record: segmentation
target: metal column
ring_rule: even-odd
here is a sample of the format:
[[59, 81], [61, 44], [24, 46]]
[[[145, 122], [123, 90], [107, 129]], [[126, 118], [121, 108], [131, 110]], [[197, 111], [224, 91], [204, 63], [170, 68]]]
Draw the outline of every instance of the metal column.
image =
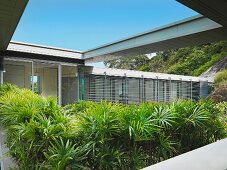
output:
[[128, 87], [127, 82], [127, 75], [125, 74], [124, 73], [125, 77], [125, 86], [123, 86], [124, 88], [123, 97], [124, 95], [124, 101], [127, 105], [128, 104], [127, 95], [127, 85]]
[[145, 88], [144, 77], [145, 76], [141, 75], [141, 82], [142, 80], [141, 84], [142, 82], [141, 89], [141, 94], [142, 92], [141, 96], [141, 98], [142, 96], [141, 101], [144, 102], [145, 96]]
[[191, 88], [189, 89], [191, 89], [190, 93], [191, 91], [190, 95], [191, 101], [193, 97], [192, 95], [193, 93], [192, 92], [193, 88], [192, 79], [190, 79], [190, 84]]
[[104, 72], [104, 76], [103, 87], [103, 100], [106, 100], [106, 90], [107, 92], [106, 85], [106, 72]]
[[171, 77], [169, 77], [169, 101], [172, 101], [172, 84]]
[[32, 71], [31, 69], [31, 73], [32, 79], [31, 77], [32, 85], [32, 90], [34, 93], [34, 62], [32, 60], [31, 65], [32, 69], [31, 67]]
[[62, 105], [62, 66], [60, 63], [58, 66], [58, 104], [61, 105]]
[[157, 89], [156, 87], [157, 90], [157, 96], [156, 101], [159, 102], [159, 80], [157, 75], [157, 84], [156, 82], [157, 86], [156, 85]]

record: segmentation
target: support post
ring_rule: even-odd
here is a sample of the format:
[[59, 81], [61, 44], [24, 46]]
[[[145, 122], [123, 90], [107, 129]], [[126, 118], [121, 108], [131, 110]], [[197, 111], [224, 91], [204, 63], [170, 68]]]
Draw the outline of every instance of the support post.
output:
[[144, 102], [145, 95], [144, 91], [145, 93], [144, 82], [144, 77], [145, 76], [141, 75], [141, 81], [142, 79], [141, 84], [142, 82], [141, 89], [141, 94], [142, 92], [141, 97], [141, 101]]
[[4, 82], [3, 81], [3, 75], [4, 77], [3, 73], [5, 72], [4, 65], [4, 57], [0, 57], [0, 84], [1, 86]]
[[0, 71], [0, 79], [1, 77], [0, 81], [0, 85], [4, 84], [3, 83], [3, 71]]
[[103, 87], [103, 100], [106, 100], [106, 72], [104, 72], [104, 76]]
[[77, 86], [77, 101], [81, 100], [80, 99], [80, 85], [79, 76], [80, 74], [79, 69], [80, 68], [76, 67], [78, 75], [77, 73], [77, 80], [76, 78]]
[[91, 79], [89, 74], [88, 76], [88, 88], [87, 95], [88, 93], [87, 98], [89, 100], [93, 100], [91, 96], [92, 96], [91, 93]]
[[32, 88], [33, 93], [34, 91], [34, 62], [32, 60], [31, 65], [31, 74]]
[[182, 78], [180, 78], [180, 99], [183, 99], [183, 83], [182, 85], [183, 81], [182, 83]]
[[62, 66], [60, 63], [58, 66], [58, 104], [61, 105], [62, 105]]
[[112, 94], [112, 77], [110, 77], [109, 81], [110, 79], [110, 85], [109, 83], [110, 87], [110, 96], [109, 100], [112, 101], [113, 101]]
[[191, 92], [190, 95], [191, 100], [192, 100], [192, 96], [193, 94], [192, 89], [193, 91], [192, 79], [190, 79], [190, 87], [191, 85], [190, 92]]
[[157, 96], [156, 101], [159, 102], [159, 80], [157, 75]]
[[172, 84], [171, 77], [169, 77], [169, 101], [172, 101]]
[[164, 97], [163, 101], [166, 102], [166, 97], [167, 99], [166, 95], [167, 97], [167, 81], [163, 81], [163, 84], [164, 88], [163, 86], [164, 93]]
[[127, 77], [125, 72], [124, 76], [125, 76], [124, 82], [125, 80], [125, 85], [122, 87], [124, 87], [123, 92], [124, 99], [124, 103], [128, 104], [127, 95]]

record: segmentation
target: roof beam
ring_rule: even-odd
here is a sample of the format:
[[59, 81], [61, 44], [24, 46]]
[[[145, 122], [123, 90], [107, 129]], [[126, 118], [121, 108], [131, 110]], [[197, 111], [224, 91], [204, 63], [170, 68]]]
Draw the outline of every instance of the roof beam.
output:
[[136, 55], [141, 54], [146, 54], [154, 52], [162, 51], [170, 49], [174, 49], [187, 46], [200, 44], [222, 40], [226, 38], [227, 34], [227, 30], [221, 25], [203, 16], [200, 15], [193, 17], [158, 28], [135, 36], [131, 37], [115, 42], [87, 51], [83, 53], [83, 57], [87, 63], [92, 62], [105, 61], [124, 56]]

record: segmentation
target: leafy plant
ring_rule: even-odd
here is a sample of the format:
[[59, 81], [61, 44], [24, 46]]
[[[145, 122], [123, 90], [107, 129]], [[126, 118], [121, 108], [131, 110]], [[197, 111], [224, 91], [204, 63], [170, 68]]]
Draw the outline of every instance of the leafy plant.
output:
[[216, 104], [209, 100], [201, 100], [197, 102], [189, 100], [178, 100], [168, 103], [144, 103], [136, 105], [125, 105], [103, 101], [99, 103], [83, 101], [63, 107], [58, 106], [56, 100], [52, 98], [44, 98], [28, 90], [22, 89], [9, 85], [3, 85], [0, 89], [0, 123], [7, 132], [7, 145], [12, 156], [18, 164], [18, 168], [23, 170], [34, 169], [54, 169], [58, 170], [65, 169], [140, 169], [146, 166], [159, 162], [177, 155], [197, 148], [226, 137], [226, 103]]
[[44, 154], [47, 160], [48, 161], [44, 162], [42, 166], [48, 169], [55, 170], [63, 170], [69, 168], [78, 168], [76, 169], [84, 168], [79, 163], [85, 159], [86, 159], [86, 148], [80, 147], [76, 147], [76, 145], [71, 143], [68, 139], [65, 143], [62, 138], [55, 138], [53, 143], [52, 141], [51, 144], [46, 152], [44, 152]]
[[118, 59], [106, 62], [105, 63], [106, 66], [112, 68], [127, 69], [144, 71], [169, 73], [173, 74], [184, 75], [199, 76], [213, 65], [218, 62], [222, 60], [223, 58], [227, 56], [227, 41], [220, 41], [220, 42], [203, 45], [176, 49], [177, 50], [170, 50], [156, 53], [156, 56], [149, 58], [145, 55], [139, 56], [131, 56]]
[[227, 84], [227, 70], [223, 70], [223, 71], [218, 72], [215, 76], [214, 82], [217, 87], [224, 84]]

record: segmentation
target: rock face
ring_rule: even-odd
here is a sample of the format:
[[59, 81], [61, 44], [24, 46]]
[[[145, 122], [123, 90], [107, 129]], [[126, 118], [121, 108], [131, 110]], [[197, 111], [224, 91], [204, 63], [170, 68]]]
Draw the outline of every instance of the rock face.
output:
[[[205, 78], [206, 78], [210, 81], [213, 81], [216, 73], [225, 69], [227, 69], [227, 57], [224, 58], [220, 61], [215, 64], [202, 74], [201, 73], [200, 77]], [[225, 84], [218, 87], [215, 87], [214, 91], [207, 97], [213, 100], [213, 101], [217, 103], [225, 101], [227, 101], [227, 84]]]
[[219, 103], [225, 101], [227, 101], [227, 85], [223, 85], [219, 87], [212, 92], [208, 97], [208, 98], [212, 99], [215, 103]]
[[200, 77], [207, 78], [211, 80], [213, 80], [216, 73], [225, 69], [227, 69], [227, 57], [224, 58], [220, 61], [215, 64], [206, 71], [200, 75]]

